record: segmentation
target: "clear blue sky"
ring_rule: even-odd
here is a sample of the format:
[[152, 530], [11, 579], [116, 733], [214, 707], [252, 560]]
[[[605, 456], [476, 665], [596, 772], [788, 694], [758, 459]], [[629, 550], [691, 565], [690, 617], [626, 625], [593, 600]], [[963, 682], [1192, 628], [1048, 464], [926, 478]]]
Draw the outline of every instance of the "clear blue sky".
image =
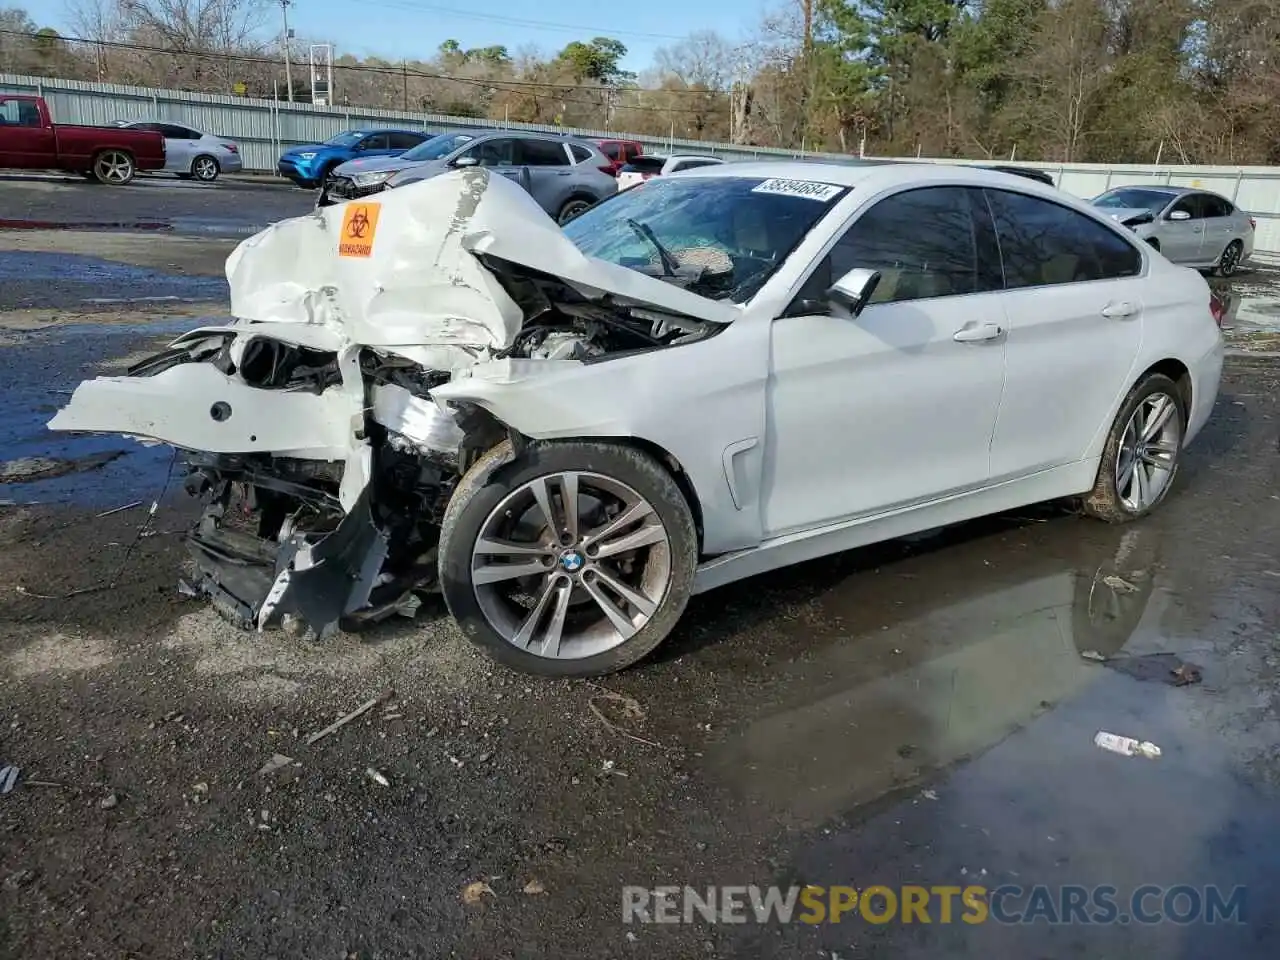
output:
[[[734, 43], [756, 28], [765, 11], [787, 0], [703, 0], [699, 4], [683, 0], [616, 0], [607, 3], [600, 0], [498, 0], [477, 7], [464, 0], [352, 0], [292, 0], [288, 18], [296, 36], [335, 43], [338, 55], [428, 58], [444, 39], [456, 38], [464, 48], [502, 44], [513, 52], [530, 45], [551, 53], [575, 39], [587, 40], [601, 34], [615, 37], [629, 47], [624, 68], [639, 72], [651, 66], [654, 50], [698, 30], [715, 30]], [[39, 24], [70, 33], [63, 0], [0, 0], [0, 5], [24, 7]], [[279, 31], [279, 5], [271, 5], [265, 32]]]

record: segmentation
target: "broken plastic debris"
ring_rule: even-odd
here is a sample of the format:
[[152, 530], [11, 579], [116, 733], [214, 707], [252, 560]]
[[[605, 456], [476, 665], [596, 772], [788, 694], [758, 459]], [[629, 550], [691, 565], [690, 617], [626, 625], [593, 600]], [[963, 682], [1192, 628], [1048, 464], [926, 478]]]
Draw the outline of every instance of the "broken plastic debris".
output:
[[1094, 743], [1103, 749], [1123, 755], [1130, 756], [1141, 756], [1151, 759], [1159, 758], [1162, 754], [1161, 748], [1149, 741], [1138, 741], [1132, 738], [1117, 735], [1100, 730], [1095, 737]]
[[1200, 682], [1202, 678], [1199, 668], [1194, 665], [1187, 663], [1183, 663], [1176, 669], [1172, 671], [1174, 686], [1184, 686]]
[[12, 790], [16, 783], [20, 772], [20, 768], [14, 765], [7, 765], [0, 769], [0, 795], [7, 794]]
[[1085, 650], [1080, 653], [1081, 658], [1099, 662], [1106, 662], [1109, 658], [1096, 650]]
[[290, 764], [294, 763], [293, 758], [276, 752], [258, 771], [259, 776], [267, 775]]
[[308, 745], [312, 745], [380, 704], [385, 702], [394, 696], [394, 690], [388, 689], [376, 697], [364, 703], [325, 728], [309, 736], [306, 741]]
[[1138, 588], [1133, 584], [1126, 580], [1116, 575], [1110, 575], [1103, 578], [1103, 583], [1115, 590], [1125, 593], [1137, 592]]
[[384, 787], [389, 787], [391, 782], [381, 773], [372, 767], [368, 767], [365, 772], [368, 777], [377, 784]]
[[523, 888], [523, 892], [528, 895], [539, 895], [545, 893], [545, 887], [542, 882], [535, 878], [529, 880]]
[[475, 904], [480, 902], [484, 894], [495, 896], [494, 892], [488, 884], [482, 881], [476, 881], [466, 885], [463, 889], [462, 894], [462, 899], [465, 904]]

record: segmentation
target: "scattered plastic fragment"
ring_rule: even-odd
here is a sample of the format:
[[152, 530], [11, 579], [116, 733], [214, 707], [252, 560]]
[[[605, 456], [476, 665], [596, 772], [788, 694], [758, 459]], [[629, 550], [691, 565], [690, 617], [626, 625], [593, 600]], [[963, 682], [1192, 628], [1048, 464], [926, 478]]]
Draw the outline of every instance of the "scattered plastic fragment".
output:
[[1100, 730], [1095, 737], [1094, 743], [1103, 749], [1127, 756], [1141, 756], [1151, 759], [1159, 758], [1162, 754], [1161, 748], [1149, 741], [1138, 741], [1132, 738], [1117, 735]]
[[382, 773], [371, 767], [367, 767], [365, 773], [370, 779], [377, 784], [384, 787], [390, 787], [390, 782]]
[[482, 899], [484, 894], [495, 896], [494, 892], [488, 884], [482, 881], [475, 881], [464, 886], [462, 893], [462, 899], [465, 904], [474, 904], [479, 903]]
[[16, 784], [21, 769], [15, 765], [7, 765], [0, 769], [0, 795], [7, 794], [11, 791]]
[[258, 771], [258, 776], [264, 776], [284, 767], [294, 763], [293, 758], [276, 752]]

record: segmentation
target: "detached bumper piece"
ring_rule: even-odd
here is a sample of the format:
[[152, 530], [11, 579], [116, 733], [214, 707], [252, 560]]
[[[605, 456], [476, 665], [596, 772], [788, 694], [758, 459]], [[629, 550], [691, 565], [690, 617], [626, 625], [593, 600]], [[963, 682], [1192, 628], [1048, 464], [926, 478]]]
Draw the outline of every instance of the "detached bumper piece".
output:
[[197, 572], [195, 591], [206, 596], [223, 616], [245, 629], [261, 629], [291, 614], [312, 629], [319, 639], [334, 633], [343, 617], [367, 606], [388, 552], [387, 538], [374, 524], [367, 490], [335, 529], [312, 543], [299, 534], [279, 545], [233, 529], [224, 529], [208, 516], [190, 536], [189, 546]]

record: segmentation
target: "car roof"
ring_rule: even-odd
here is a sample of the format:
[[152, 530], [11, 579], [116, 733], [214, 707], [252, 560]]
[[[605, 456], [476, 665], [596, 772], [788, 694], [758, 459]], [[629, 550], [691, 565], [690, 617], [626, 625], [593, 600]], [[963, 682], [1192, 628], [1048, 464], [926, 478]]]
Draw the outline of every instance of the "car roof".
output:
[[705, 166], [681, 173], [682, 177], [708, 177], [773, 178], [816, 181], [850, 187], [855, 186], [871, 178], [888, 185], [896, 181], [919, 181], [946, 180], [977, 185], [1006, 185], [1015, 180], [1020, 187], [1033, 188], [1039, 187], [1050, 193], [1057, 193], [1047, 186], [1030, 179], [965, 164], [937, 164], [918, 162], [899, 162], [850, 158], [842, 161], [812, 160], [767, 160], [739, 161]]

